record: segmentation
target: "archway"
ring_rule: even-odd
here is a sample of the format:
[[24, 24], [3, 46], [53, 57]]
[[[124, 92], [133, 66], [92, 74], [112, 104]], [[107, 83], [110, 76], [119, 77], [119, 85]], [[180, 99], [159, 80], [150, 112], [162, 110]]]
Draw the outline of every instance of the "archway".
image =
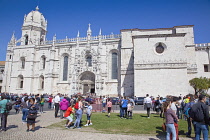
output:
[[84, 94], [85, 95], [88, 93], [95, 93], [95, 74], [89, 71], [86, 71], [82, 73], [79, 78], [79, 88], [80, 92]]

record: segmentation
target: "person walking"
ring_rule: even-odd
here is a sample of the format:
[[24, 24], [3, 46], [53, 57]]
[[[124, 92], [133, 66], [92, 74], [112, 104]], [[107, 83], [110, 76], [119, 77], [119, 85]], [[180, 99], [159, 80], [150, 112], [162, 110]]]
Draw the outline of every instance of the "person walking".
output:
[[66, 110], [68, 109], [69, 103], [66, 99], [66, 98], [65, 96], [63, 100], [62, 98], [62, 101], [60, 103], [60, 119], [63, 119], [64, 118], [63, 114], [64, 115]]
[[4, 131], [8, 130], [6, 129], [7, 121], [8, 111], [6, 110], [6, 106], [7, 102], [9, 102], [7, 99], [6, 95], [4, 94], [1, 95], [0, 108], [0, 112], [1, 122], [1, 126], [0, 131]]
[[23, 124], [26, 123], [26, 119], [28, 114], [28, 97], [25, 97], [24, 100], [20, 105], [22, 109], [22, 122]]
[[176, 131], [174, 123], [174, 120], [178, 121], [177, 122], [179, 121], [177, 115], [176, 117], [175, 113], [171, 108], [171, 103], [170, 101], [166, 101], [164, 104], [163, 109], [164, 107], [164, 114], [166, 122], [165, 121], [166, 127], [166, 140], [170, 140], [170, 135], [172, 132], [172, 140], [176, 140]]
[[196, 135], [196, 140], [200, 140], [201, 135], [201, 131], [203, 134], [203, 138], [204, 140], [208, 140], [208, 135], [209, 127], [208, 129], [209, 121], [209, 109], [207, 105], [205, 104], [206, 102], [206, 96], [201, 94], [200, 96], [199, 94], [199, 101], [192, 106], [190, 111], [189, 114], [190, 116], [194, 121], [196, 129], [195, 133]]
[[35, 130], [35, 120], [37, 116], [37, 111], [39, 108], [37, 103], [35, 103], [35, 99], [34, 98], [30, 98], [29, 100], [28, 109], [29, 109], [27, 119], [27, 130], [25, 131], [29, 132], [29, 126], [32, 125], [32, 127], [31, 131], [34, 132]]
[[112, 103], [109, 97], [107, 104], [108, 110], [108, 117], [110, 117], [111, 110], [112, 106]]
[[60, 97], [60, 93], [59, 93], [55, 96], [54, 100], [55, 110], [55, 118], [58, 118], [58, 115], [57, 117], [59, 109]]
[[152, 101], [150, 97], [149, 99], [149, 94], [146, 94], [146, 98], [144, 98], [144, 107], [147, 111], [147, 115], [149, 119], [150, 117], [150, 110], [152, 106]]

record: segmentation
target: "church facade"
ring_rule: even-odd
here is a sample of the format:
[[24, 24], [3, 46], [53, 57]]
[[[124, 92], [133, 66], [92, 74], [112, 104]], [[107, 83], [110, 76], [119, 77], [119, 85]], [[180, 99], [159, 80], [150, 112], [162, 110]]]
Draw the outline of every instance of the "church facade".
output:
[[210, 43], [202, 44], [195, 44], [194, 41], [193, 25], [177, 26], [171, 28], [151, 29], [122, 29], [119, 34], [102, 35], [101, 29], [98, 36], [92, 36], [91, 27], [89, 23], [86, 37], [80, 37], [79, 32], [76, 38], [57, 39], [55, 34], [52, 40], [46, 40], [47, 30], [47, 21], [37, 7], [35, 11], [31, 11], [28, 15], [25, 15], [22, 30], [22, 34], [21, 38], [17, 40], [13, 34], [12, 38], [8, 44], [2, 91], [12, 93], [25, 93], [44, 94], [42, 93], [55, 94], [60, 93], [67, 94], [80, 93], [84, 94], [89, 93], [96, 93], [96, 95], [122, 96], [144, 96], [148, 94], [156, 96], [177, 95], [183, 95], [195, 92], [189, 84], [189, 80], [196, 77], [205, 77], [210, 78], [210, 72], [209, 60], [210, 62], [209, 49]]

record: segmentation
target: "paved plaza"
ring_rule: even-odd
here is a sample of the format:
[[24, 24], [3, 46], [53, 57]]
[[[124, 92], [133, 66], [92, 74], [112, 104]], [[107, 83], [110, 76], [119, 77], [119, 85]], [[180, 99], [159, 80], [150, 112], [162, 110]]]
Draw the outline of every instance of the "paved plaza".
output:
[[[8, 130], [5, 132], [0, 132], [0, 140], [52, 140], [69, 140], [79, 138], [89, 140], [152, 140], [161, 139], [161, 140], [165, 139], [165, 137], [153, 136], [143, 135], [133, 136], [129, 135], [111, 134], [105, 134], [101, 133], [89, 128], [85, 127], [79, 130], [69, 129], [61, 129], [57, 128], [51, 129], [45, 128], [51, 124], [62, 121], [60, 118], [54, 118], [54, 110], [50, 110], [44, 111], [46, 113], [40, 114], [38, 116], [36, 126], [36, 131], [34, 132], [26, 132], [26, 124], [22, 124], [21, 118], [23, 114], [15, 114], [13, 109], [10, 115], [8, 117]], [[180, 140], [186, 140], [190, 138], [188, 138], [180, 138]], [[94, 124], [94, 119], [93, 122]]]

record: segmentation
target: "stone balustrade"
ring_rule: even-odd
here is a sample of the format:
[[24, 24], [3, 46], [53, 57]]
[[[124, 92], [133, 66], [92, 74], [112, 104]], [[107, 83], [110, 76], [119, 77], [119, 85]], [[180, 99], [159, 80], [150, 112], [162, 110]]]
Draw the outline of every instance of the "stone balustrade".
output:
[[203, 43], [199, 44], [195, 44], [195, 47], [205, 47], [210, 46], [210, 43]]
[[[82, 41], [86, 41], [89, 39], [86, 37], [80, 37], [76, 38], [70, 38], [62, 39], [56, 40], [58, 39], [54, 40], [47, 40], [43, 43], [48, 44], [53, 44], [53, 42], [56, 43], [66, 43], [71, 42]], [[103, 39], [110, 39], [121, 38], [121, 35], [119, 34], [113, 34], [109, 35], [103, 35], [95, 36], [91, 36], [90, 40], [99, 40], [100, 38]]]

